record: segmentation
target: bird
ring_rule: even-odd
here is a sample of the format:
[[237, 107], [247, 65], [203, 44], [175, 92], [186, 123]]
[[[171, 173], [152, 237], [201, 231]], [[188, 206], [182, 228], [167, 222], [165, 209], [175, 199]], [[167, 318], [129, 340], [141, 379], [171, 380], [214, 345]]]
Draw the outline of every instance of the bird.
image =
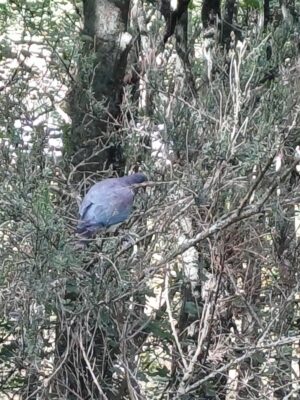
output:
[[79, 214], [80, 218], [77, 227], [76, 232], [82, 236], [88, 238], [93, 237], [97, 231], [106, 229], [110, 227], [124, 222], [131, 214], [135, 195], [138, 190], [131, 185], [143, 183], [149, 179], [142, 173], [136, 173], [131, 175], [125, 176], [118, 178], [108, 178], [94, 184], [85, 195], [79, 209]]

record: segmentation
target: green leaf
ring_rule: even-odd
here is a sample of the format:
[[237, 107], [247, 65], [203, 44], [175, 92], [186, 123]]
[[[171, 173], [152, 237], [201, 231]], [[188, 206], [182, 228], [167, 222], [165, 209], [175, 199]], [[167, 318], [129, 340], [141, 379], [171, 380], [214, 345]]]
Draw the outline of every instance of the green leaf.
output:
[[145, 330], [150, 333], [159, 338], [172, 340], [171, 339], [172, 337], [171, 333], [162, 326], [161, 322], [153, 321], [150, 321]]
[[170, 373], [169, 369], [164, 366], [165, 367], [159, 367], [155, 370], [150, 372], [149, 370], [147, 374], [151, 376], [156, 377], [158, 376], [164, 378], [168, 377]]

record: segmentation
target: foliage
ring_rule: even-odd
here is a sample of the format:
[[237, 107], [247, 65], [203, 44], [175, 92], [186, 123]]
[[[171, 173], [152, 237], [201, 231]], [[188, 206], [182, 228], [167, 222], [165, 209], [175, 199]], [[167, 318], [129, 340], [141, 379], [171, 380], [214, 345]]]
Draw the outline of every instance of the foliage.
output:
[[[135, 94], [131, 84], [124, 85], [120, 118], [107, 126], [107, 131], [93, 139], [94, 153], [78, 166], [63, 158], [61, 139], [72, 148], [73, 133], [63, 100], [75, 82], [82, 91], [81, 104], [91, 121], [99, 122], [105, 113], [105, 103], [95, 97], [92, 75], [97, 53], [84, 55], [85, 41], [77, 41], [80, 11], [67, 1], [15, 2], [0, 3], [1, 60], [0, 73], [3, 78], [0, 129], [0, 236], [0, 362], [1, 368], [0, 393], [10, 398], [18, 393], [21, 398], [134, 398], [245, 399], [273, 397], [280, 399], [298, 395], [299, 378], [294, 363], [298, 339], [299, 252], [296, 216], [299, 202], [299, 180], [294, 153], [299, 144], [299, 51], [296, 22], [280, 20], [260, 32], [252, 23], [261, 7], [254, 2], [242, 2], [236, 21], [242, 24], [246, 7], [250, 23], [243, 26], [244, 40], [225, 50], [217, 40], [206, 41], [203, 36], [191, 38], [190, 65], [184, 65], [176, 55], [171, 39], [159, 56], [154, 58], [152, 48], [163, 35], [163, 21], [157, 19], [154, 2], [144, 2], [139, 22], [144, 16], [148, 34], [139, 42], [142, 66], [138, 72], [141, 85]], [[127, 163], [125, 173], [138, 165], [144, 169], [154, 183], [138, 194], [135, 211], [128, 223], [112, 233], [101, 233], [83, 249], [74, 234], [78, 198], [95, 180], [115, 174], [119, 166], [105, 164], [106, 169], [90, 173], [89, 167], [103, 150], [111, 147], [114, 143]], [[189, 28], [192, 33], [198, 28], [200, 8], [196, 1], [190, 4], [190, 12], [196, 14]], [[90, 138], [80, 131], [82, 149]], [[6, 31], [16, 29], [16, 37]]]

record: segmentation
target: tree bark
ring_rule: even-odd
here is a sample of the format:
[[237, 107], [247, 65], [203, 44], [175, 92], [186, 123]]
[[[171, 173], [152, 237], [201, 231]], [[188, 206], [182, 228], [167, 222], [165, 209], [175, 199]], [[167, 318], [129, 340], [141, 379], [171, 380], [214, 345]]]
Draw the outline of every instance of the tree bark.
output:
[[187, 15], [187, 11], [189, 3], [190, 0], [178, 0], [177, 5], [176, 3], [176, 8], [173, 8], [172, 4], [171, 4], [170, 0], [161, 0], [160, 3], [160, 9], [161, 13], [164, 17], [166, 22], [166, 25], [164, 37], [164, 43], [166, 43], [169, 37], [173, 35], [176, 27], [183, 14]]
[[185, 76], [185, 80], [187, 84], [189, 91], [188, 95], [192, 94], [194, 98], [197, 96], [196, 86], [189, 58], [188, 43], [188, 10], [186, 10], [180, 17], [177, 23], [175, 31], [176, 41], [176, 51], [181, 60], [184, 71]]
[[[118, 128], [121, 113], [120, 106], [122, 100], [123, 84], [131, 38], [130, 34], [126, 32], [127, 28], [130, 0], [83, 0], [84, 26], [81, 37], [83, 43], [81, 56], [79, 60], [77, 80], [69, 96], [70, 112], [72, 120], [72, 128], [69, 137], [65, 137], [65, 147], [67, 154], [72, 157], [76, 154], [73, 164], [77, 164], [87, 159], [93, 164], [97, 162], [101, 169], [105, 163], [111, 164], [116, 161], [117, 153], [109, 138], [113, 129]], [[93, 150], [95, 153], [95, 144], [100, 141], [102, 147], [109, 145], [109, 150], [99, 149], [97, 157], [93, 157]]]
[[[233, 47], [235, 44], [235, 39], [241, 39], [241, 35], [240, 33], [236, 28], [234, 24], [235, 24], [237, 15], [237, 9], [236, 0], [226, 0], [224, 8], [224, 13], [222, 23], [222, 30], [221, 39], [222, 43], [226, 45], [227, 49], [229, 49], [231, 44]], [[231, 32], [234, 32], [234, 34], [231, 38]]]
[[266, 28], [269, 22], [270, 18], [270, 4], [269, 0], [264, 0], [264, 27]]
[[202, 6], [201, 17], [203, 26], [206, 28], [210, 25], [213, 25], [215, 22], [215, 18], [216, 16], [221, 17], [220, 6], [220, 0], [204, 0]]

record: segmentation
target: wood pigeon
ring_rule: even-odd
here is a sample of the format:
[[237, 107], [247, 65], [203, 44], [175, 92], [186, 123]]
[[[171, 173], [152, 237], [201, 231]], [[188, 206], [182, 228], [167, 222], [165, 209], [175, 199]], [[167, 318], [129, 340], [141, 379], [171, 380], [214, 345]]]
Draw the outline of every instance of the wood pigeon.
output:
[[92, 237], [98, 230], [108, 228], [113, 225], [119, 224], [127, 219], [131, 213], [135, 195], [137, 190], [132, 187], [132, 185], [141, 183], [147, 181], [147, 177], [141, 173], [136, 173], [131, 175], [118, 178], [109, 178], [96, 183], [91, 187], [84, 197], [79, 209], [80, 219], [77, 226], [77, 233], [78, 233], [88, 238]]

